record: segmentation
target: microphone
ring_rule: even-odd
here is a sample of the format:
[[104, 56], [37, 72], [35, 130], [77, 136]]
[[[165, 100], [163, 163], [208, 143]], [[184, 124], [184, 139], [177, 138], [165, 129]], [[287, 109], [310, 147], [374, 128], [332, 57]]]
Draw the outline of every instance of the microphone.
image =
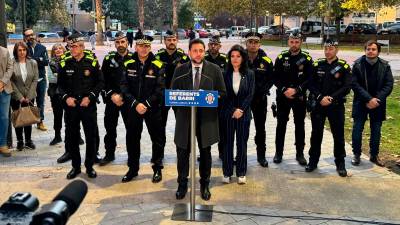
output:
[[86, 183], [81, 180], [75, 180], [69, 184], [55, 197], [51, 203], [44, 205], [40, 211], [34, 215], [32, 220], [31, 225], [62, 225], [66, 224], [69, 218], [72, 214], [76, 212], [87, 193], [88, 188]]

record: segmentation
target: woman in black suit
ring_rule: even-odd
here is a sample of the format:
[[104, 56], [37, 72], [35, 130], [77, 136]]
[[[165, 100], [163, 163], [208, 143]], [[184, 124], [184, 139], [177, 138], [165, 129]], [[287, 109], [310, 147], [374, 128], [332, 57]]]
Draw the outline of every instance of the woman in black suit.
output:
[[229, 183], [233, 174], [233, 157], [234, 159], [233, 149], [234, 137], [236, 132], [237, 151], [236, 158], [236, 174], [239, 184], [246, 184], [247, 158], [247, 143], [249, 135], [250, 122], [252, 118], [250, 107], [254, 92], [255, 84], [254, 72], [248, 68], [247, 62], [248, 58], [247, 54], [244, 48], [239, 45], [234, 45], [228, 53], [228, 65], [224, 77], [227, 93], [226, 97], [223, 102], [222, 110], [225, 129], [226, 144], [225, 146], [223, 160], [223, 183]]

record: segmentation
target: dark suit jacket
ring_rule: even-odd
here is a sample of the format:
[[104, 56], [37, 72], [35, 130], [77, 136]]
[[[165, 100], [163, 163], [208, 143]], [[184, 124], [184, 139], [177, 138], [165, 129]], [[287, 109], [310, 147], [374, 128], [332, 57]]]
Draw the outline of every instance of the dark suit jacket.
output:
[[248, 121], [252, 119], [250, 107], [253, 97], [255, 89], [255, 76], [253, 71], [248, 68], [247, 73], [241, 75], [241, 80], [237, 96], [234, 92], [233, 87], [233, 73], [229, 72], [225, 73], [224, 77], [227, 93], [224, 99], [222, 108], [222, 112], [223, 118], [230, 119], [235, 111], [237, 107], [238, 108], [244, 111], [244, 115], [240, 119]]
[[39, 73], [39, 78], [45, 78], [46, 76], [46, 72], [45, 67], [48, 66], [49, 62], [48, 55], [46, 47], [39, 43], [36, 43], [36, 44], [33, 50], [31, 47], [28, 47], [29, 56], [35, 60], [36, 60]]
[[[197, 126], [200, 130], [201, 140], [200, 147], [205, 148], [219, 141], [218, 113], [216, 108], [197, 108], [197, 117], [199, 122]], [[219, 67], [210, 62], [204, 61], [202, 71], [200, 85], [199, 89], [208, 90], [214, 90], [219, 92], [219, 96], [220, 98], [225, 96], [226, 90], [222, 74]], [[191, 111], [189, 107], [175, 107], [175, 113], [176, 119], [175, 136], [174, 141], [177, 146], [181, 148], [188, 148], [190, 140], [189, 140]], [[193, 90], [193, 83], [192, 66], [191, 62], [188, 62], [179, 67], [176, 68], [174, 74], [171, 86], [171, 89], [178, 90]]]
[[20, 64], [14, 61], [13, 69], [13, 73], [11, 78], [12, 86], [14, 91], [12, 94], [12, 98], [15, 100], [19, 100], [23, 97], [28, 99], [31, 100], [35, 98], [36, 96], [36, 90], [38, 79], [38, 73], [37, 64], [35, 60], [31, 59], [27, 59], [26, 62], [27, 76], [25, 82], [23, 81], [21, 73]]
[[[379, 58], [377, 68], [375, 72], [373, 71], [378, 77], [377, 91], [377, 95], [373, 96], [368, 92], [367, 81], [367, 76], [365, 68], [365, 63], [367, 63], [364, 55], [354, 62], [352, 73], [352, 87], [354, 94], [352, 117], [354, 118], [365, 115], [369, 113], [371, 119], [376, 120], [380, 120], [382, 121], [386, 119], [386, 99], [390, 94], [393, 88], [393, 77], [390, 66], [386, 60]], [[374, 97], [380, 99], [380, 106], [370, 111], [365, 105]]]

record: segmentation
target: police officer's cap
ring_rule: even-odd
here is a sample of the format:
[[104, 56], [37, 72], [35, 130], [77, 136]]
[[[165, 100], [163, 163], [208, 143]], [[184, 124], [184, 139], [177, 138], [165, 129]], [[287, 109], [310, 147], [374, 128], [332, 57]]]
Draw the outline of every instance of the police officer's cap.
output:
[[336, 40], [331, 39], [327, 39], [324, 43], [324, 47], [330, 47], [332, 46], [337, 47], [338, 45], [338, 41]]
[[134, 40], [136, 40], [136, 44], [139, 45], [151, 45], [152, 40], [153, 42], [153, 37], [146, 35], [142, 35], [144, 36], [138, 37]]
[[165, 34], [165, 38], [173, 38], [177, 37], [176, 32], [175, 32], [171, 30], [167, 30]]
[[260, 33], [256, 32], [250, 32], [245, 35], [246, 41], [253, 40], [260, 41], [262, 39], [262, 35]]
[[221, 42], [219, 36], [213, 36], [209, 39], [209, 43], [212, 44], [220, 44]]
[[301, 32], [297, 31], [293, 31], [295, 32], [291, 32], [289, 36], [289, 38], [294, 39], [301, 39], [302, 37], [302, 36]]
[[125, 38], [126, 36], [124, 32], [120, 31], [118, 31], [115, 35], [115, 40], [119, 40]]
[[75, 34], [73, 34], [68, 37], [68, 39], [70, 42], [71, 43], [83, 42], [85, 41], [84, 37], [77, 33]]

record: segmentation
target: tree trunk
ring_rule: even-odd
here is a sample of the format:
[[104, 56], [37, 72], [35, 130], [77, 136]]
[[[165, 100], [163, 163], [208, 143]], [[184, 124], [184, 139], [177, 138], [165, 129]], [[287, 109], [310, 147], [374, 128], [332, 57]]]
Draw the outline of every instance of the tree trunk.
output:
[[139, 18], [139, 26], [143, 33], [144, 27], [144, 0], [138, 0], [138, 4]]
[[103, 38], [102, 19], [102, 4], [101, 0], [96, 0], [96, 14], [97, 26], [97, 30], [96, 45], [98, 46], [102, 46], [104, 45]]
[[178, 26], [178, 15], [177, 13], [178, 9], [177, 9], [179, 4], [179, 0], [172, 0], [173, 17], [172, 29], [175, 31], [177, 30]]

